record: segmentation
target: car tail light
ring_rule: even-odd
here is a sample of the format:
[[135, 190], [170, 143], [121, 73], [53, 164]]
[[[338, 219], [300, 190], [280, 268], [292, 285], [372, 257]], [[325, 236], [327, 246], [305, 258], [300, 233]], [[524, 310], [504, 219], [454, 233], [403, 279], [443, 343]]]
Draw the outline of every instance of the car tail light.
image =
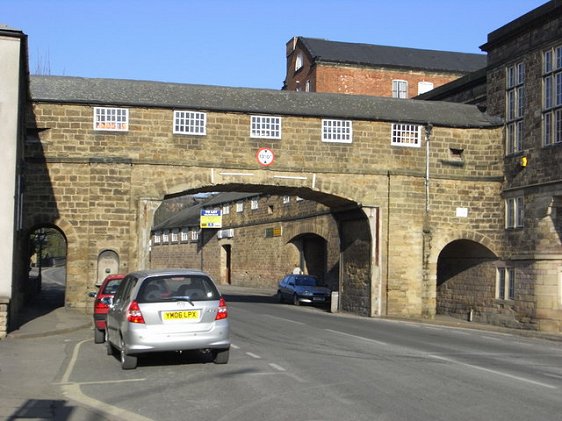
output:
[[215, 320], [220, 320], [225, 319], [228, 317], [228, 313], [227, 309], [226, 302], [222, 296], [219, 301], [219, 307]]
[[143, 324], [145, 323], [142, 313], [137, 302], [138, 301], [132, 301], [130, 305], [129, 306], [127, 313], [127, 320], [132, 323], [136, 323]]
[[101, 301], [103, 300], [100, 299], [96, 299], [94, 303], [94, 309], [97, 310], [103, 310], [108, 308], [108, 305]]

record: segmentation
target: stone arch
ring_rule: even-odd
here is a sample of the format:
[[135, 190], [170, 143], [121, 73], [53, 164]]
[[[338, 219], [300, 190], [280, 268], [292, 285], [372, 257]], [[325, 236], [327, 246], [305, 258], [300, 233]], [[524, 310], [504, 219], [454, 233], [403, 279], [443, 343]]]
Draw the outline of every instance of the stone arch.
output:
[[481, 236], [472, 236], [472, 239], [457, 239], [450, 242], [442, 248], [436, 263], [435, 280], [435, 314], [442, 314], [467, 320], [487, 321], [487, 316], [492, 309], [495, 296], [495, 286], [497, 255], [482, 242], [474, 241]]

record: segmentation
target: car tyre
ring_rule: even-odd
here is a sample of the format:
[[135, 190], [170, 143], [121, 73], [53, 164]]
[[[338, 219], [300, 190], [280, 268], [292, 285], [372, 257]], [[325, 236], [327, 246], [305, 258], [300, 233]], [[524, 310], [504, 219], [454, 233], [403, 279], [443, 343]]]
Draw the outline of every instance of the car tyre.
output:
[[224, 349], [220, 350], [216, 350], [214, 354], [214, 363], [217, 364], [227, 364], [229, 359], [229, 349]]
[[300, 305], [300, 302], [296, 293], [295, 295], [294, 293], [293, 298], [293, 305], [298, 306]]
[[137, 366], [138, 361], [138, 357], [134, 355], [127, 354], [125, 344], [123, 340], [121, 340], [121, 344], [120, 355], [121, 365], [123, 370], [135, 369]]
[[101, 330], [97, 328], [94, 328], [94, 342], [97, 344], [104, 343], [105, 337], [105, 330]]
[[281, 291], [279, 291], [277, 292], [279, 303], [284, 303], [283, 295], [282, 295]]

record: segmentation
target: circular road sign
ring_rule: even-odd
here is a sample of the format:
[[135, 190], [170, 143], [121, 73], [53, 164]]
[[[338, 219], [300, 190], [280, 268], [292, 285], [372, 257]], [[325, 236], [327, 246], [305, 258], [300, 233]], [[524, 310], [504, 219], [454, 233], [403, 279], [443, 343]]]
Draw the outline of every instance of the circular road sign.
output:
[[274, 161], [274, 154], [272, 150], [264, 147], [265, 148], [260, 148], [257, 152], [256, 157], [261, 166], [267, 166], [271, 165]]

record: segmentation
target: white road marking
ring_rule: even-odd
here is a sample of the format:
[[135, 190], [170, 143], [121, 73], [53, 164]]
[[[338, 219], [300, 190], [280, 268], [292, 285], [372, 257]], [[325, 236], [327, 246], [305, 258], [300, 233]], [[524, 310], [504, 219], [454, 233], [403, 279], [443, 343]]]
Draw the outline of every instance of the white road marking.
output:
[[305, 323], [300, 322], [289, 319], [278, 317], [267, 314], [264, 316], [278, 320], [295, 324], [300, 325], [305, 325]]
[[274, 363], [269, 363], [269, 366], [273, 368], [278, 371], [282, 372], [286, 372], [286, 369]]
[[231, 347], [234, 349], [240, 349], [240, 347], [236, 345], [232, 344], [231, 343]]
[[255, 359], [261, 359], [261, 356], [258, 355], [250, 352], [246, 352], [246, 356], [247, 355]]
[[363, 337], [354, 335], [339, 331], [329, 329], [325, 329], [326, 331], [337, 334], [350, 337], [368, 342], [377, 343], [375, 344], [387, 346], [389, 344], [388, 343], [381, 341], [376, 340]]
[[503, 372], [495, 370], [490, 369], [483, 367], [454, 360], [446, 357], [430, 354], [427, 355], [430, 357], [436, 359], [471, 368], [483, 371], [500, 376], [506, 377], [515, 380], [547, 388], [554, 389], [558, 388], [555, 386], [551, 385], [525, 378], [513, 375]]

